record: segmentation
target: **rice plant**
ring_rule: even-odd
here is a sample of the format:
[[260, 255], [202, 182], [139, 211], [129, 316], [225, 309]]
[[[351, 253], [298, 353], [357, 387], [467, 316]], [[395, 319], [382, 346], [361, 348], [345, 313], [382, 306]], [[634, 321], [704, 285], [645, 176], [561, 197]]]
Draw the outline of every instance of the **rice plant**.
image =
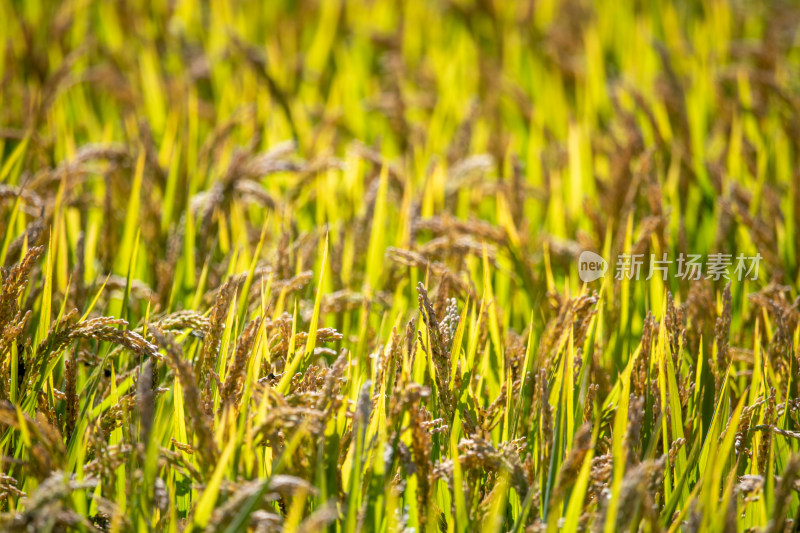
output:
[[549, 531], [790, 531], [800, 526], [800, 268], [800, 7], [793, 2], [581, 0], [276, 1], [192, 0], [0, 0], [0, 531]]

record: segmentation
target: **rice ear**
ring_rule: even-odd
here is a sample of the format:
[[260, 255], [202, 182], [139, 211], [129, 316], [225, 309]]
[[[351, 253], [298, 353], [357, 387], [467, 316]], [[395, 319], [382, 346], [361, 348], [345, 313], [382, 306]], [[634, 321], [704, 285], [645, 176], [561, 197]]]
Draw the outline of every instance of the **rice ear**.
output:
[[174, 338], [168, 333], [161, 332], [158, 328], [154, 327], [149, 330], [156, 341], [167, 353], [165, 360], [179, 379], [184, 398], [184, 405], [193, 423], [194, 432], [198, 442], [198, 450], [203, 459], [203, 468], [207, 471], [215, 466], [219, 452], [212, 434], [213, 422], [203, 409], [203, 405], [201, 392], [197, 385], [195, 376], [190, 363], [183, 358], [183, 354], [176, 344]]
[[252, 353], [253, 346], [262, 321], [263, 319], [259, 318], [250, 322], [244, 329], [238, 340], [235, 354], [232, 365], [229, 369], [225, 382], [221, 390], [221, 409], [226, 406], [234, 409], [238, 409], [241, 399], [247, 370]]
[[[222, 333], [228, 313], [236, 289], [234, 280], [228, 280], [218, 291], [209, 319], [209, 326], [204, 339], [203, 348], [196, 364], [200, 379], [204, 379], [204, 376], [209, 376], [215, 365], [220, 348]], [[204, 404], [209, 402], [211, 391], [208, 387], [203, 387], [202, 396]]]

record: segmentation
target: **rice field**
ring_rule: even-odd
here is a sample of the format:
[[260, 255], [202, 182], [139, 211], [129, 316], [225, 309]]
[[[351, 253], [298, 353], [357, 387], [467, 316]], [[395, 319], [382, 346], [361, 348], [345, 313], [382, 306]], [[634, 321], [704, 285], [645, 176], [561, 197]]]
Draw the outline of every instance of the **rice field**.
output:
[[0, 531], [183, 531], [439, 531], [443, 532], [792, 531], [800, 526], [800, 233], [800, 6], [790, 1], [478, 0], [275, 0], [270, 2], [165, 0], [0, 0]]

